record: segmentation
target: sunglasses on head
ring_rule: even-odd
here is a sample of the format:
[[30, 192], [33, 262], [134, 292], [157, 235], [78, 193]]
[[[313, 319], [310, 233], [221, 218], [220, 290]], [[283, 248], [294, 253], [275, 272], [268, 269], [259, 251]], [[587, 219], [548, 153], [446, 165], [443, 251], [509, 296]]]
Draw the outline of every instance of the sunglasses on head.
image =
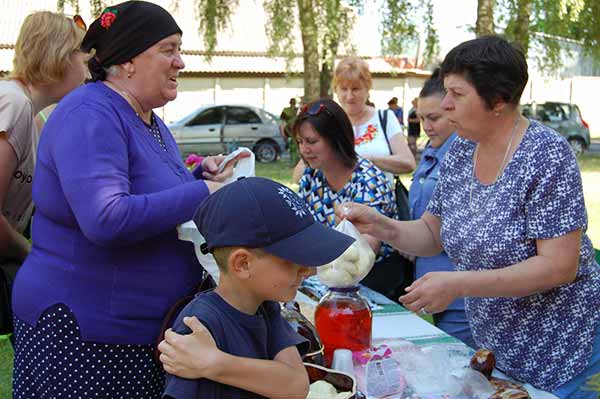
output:
[[308, 104], [303, 106], [301, 110], [302, 113], [307, 114], [311, 116], [317, 116], [322, 112], [324, 112], [331, 116], [333, 116], [331, 112], [327, 108], [325, 104], [321, 103], [315, 103], [309, 106]]
[[78, 14], [77, 14], [73, 16], [73, 20], [74, 22], [77, 26], [85, 31], [87, 31], [87, 26], [82, 17]]

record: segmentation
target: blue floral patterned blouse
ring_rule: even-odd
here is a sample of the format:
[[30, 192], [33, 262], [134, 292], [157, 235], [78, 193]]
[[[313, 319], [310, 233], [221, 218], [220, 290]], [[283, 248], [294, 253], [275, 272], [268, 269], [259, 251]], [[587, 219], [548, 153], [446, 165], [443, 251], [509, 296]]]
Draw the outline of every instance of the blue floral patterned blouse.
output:
[[[575, 158], [566, 141], [554, 131], [532, 120], [522, 140], [499, 180], [493, 184], [485, 186], [472, 177], [475, 143], [458, 138], [448, 153], [442, 167], [438, 184], [427, 210], [441, 219], [441, 236], [444, 248], [458, 270], [485, 270], [503, 268], [523, 261], [536, 255], [536, 240], [555, 238], [577, 229], [587, 230], [587, 217], [584, 202], [580, 172]], [[495, 352], [498, 367], [512, 377], [546, 390], [553, 390], [569, 381], [586, 367], [590, 359], [595, 333], [600, 320], [600, 269], [594, 258], [593, 246], [585, 233], [581, 240], [579, 267], [575, 282], [540, 293], [524, 297], [500, 298], [466, 298], [466, 309], [475, 341], [479, 346]], [[471, 195], [473, 204], [469, 206]]]
[[[394, 191], [389, 181], [381, 170], [368, 160], [359, 156], [357, 164], [348, 182], [337, 193], [329, 186], [321, 170], [306, 168], [299, 184], [299, 195], [306, 201], [315, 220], [330, 227], [335, 227], [335, 220], [334, 205], [340, 205], [345, 202], [353, 202], [362, 203], [375, 208], [384, 215], [393, 218], [397, 218], [396, 204]], [[390, 255], [393, 251], [392, 247], [387, 244], [383, 243], [378, 254], [377, 262]]]

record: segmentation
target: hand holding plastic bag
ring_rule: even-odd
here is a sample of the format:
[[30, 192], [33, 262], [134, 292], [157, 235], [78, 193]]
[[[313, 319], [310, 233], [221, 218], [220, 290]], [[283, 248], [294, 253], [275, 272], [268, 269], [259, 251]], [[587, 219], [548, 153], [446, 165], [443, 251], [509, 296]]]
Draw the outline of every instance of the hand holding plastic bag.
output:
[[342, 288], [356, 286], [369, 272], [373, 266], [376, 256], [367, 241], [350, 221], [344, 219], [334, 229], [355, 238], [355, 242], [338, 258], [332, 262], [317, 269], [317, 274], [320, 280], [329, 287]]
[[[227, 184], [235, 181], [241, 177], [251, 177], [255, 176], [255, 155], [251, 150], [245, 147], [240, 147], [225, 157], [219, 166], [217, 173], [222, 173], [229, 162], [238, 158], [234, 168], [232, 176], [225, 180], [224, 183]], [[243, 153], [248, 154], [246, 157], [240, 158], [238, 156]]]

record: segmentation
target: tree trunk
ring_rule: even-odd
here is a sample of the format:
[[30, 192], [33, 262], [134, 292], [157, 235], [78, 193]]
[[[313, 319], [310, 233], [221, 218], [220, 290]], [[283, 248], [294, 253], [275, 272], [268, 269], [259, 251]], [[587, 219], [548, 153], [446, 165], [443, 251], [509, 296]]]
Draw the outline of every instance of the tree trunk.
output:
[[333, 69], [335, 65], [335, 62], [339, 45], [339, 41], [335, 40], [330, 42], [329, 48], [324, 51], [323, 61], [321, 69], [320, 78], [320, 98], [333, 98], [332, 80], [333, 78]]
[[333, 72], [332, 68], [326, 61], [322, 65], [320, 76], [320, 95], [319, 93], [320, 98], [327, 98], [331, 99], [333, 96], [332, 87], [331, 87], [333, 76]]
[[494, 12], [495, 0], [478, 0], [478, 5], [476, 27], [475, 32], [477, 36], [490, 35], [495, 33], [494, 24]]
[[303, 102], [306, 103], [316, 100], [319, 96], [320, 79], [319, 68], [318, 33], [316, 23], [316, 19], [314, 14], [317, 7], [314, 0], [298, 0], [298, 6], [303, 47], [303, 55], [304, 71], [303, 75], [304, 81], [304, 93]]
[[513, 29], [512, 35], [515, 41], [521, 44], [524, 52], [525, 58], [527, 58], [528, 49], [529, 45], [529, 29], [530, 23], [529, 21], [532, 7], [531, 0], [517, 0], [517, 15], [515, 23]]

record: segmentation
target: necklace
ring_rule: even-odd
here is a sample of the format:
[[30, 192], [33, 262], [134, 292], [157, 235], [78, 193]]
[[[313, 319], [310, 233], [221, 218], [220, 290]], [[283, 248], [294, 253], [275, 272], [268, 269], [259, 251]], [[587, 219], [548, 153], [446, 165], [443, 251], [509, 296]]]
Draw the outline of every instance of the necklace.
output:
[[127, 91], [123, 90], [113, 82], [105, 82], [108, 83], [110, 87], [115, 89], [129, 104], [135, 112], [136, 116], [143, 120], [145, 119], [142, 116], [142, 112], [138, 111], [138, 109], [136, 106], [136, 102], [133, 97]]
[[478, 157], [479, 144], [478, 143], [475, 150], [473, 167], [471, 175], [470, 187], [469, 194], [469, 210], [476, 215], [486, 206], [489, 199], [495, 191], [496, 184], [500, 177], [505, 166], [510, 151], [517, 127], [520, 121], [520, 116], [517, 116], [516, 120], [511, 132], [510, 139], [508, 144], [502, 161], [497, 172], [496, 177], [488, 194], [484, 197], [482, 201], [479, 201], [479, 206], [475, 207], [474, 208], [472, 200], [474, 187], [476, 184], [476, 178], [475, 174]]

